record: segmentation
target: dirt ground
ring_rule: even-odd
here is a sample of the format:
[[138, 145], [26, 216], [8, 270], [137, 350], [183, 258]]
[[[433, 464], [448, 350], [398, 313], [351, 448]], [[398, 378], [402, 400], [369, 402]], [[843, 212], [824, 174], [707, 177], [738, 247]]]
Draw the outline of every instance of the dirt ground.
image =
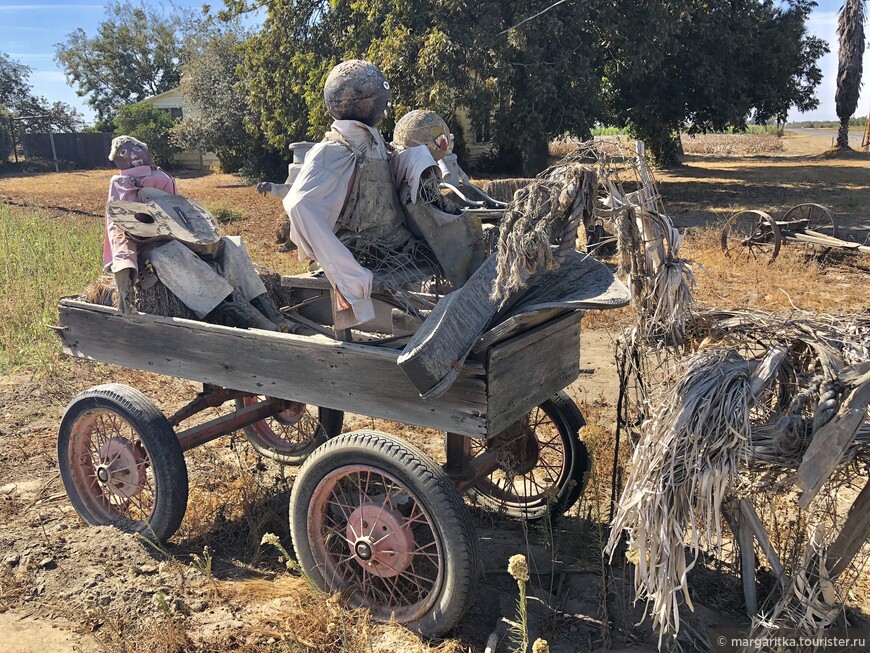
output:
[[[239, 433], [188, 453], [192, 495], [182, 528], [165, 551], [156, 551], [113, 529], [84, 527], [68, 502], [57, 472], [56, 433], [65, 406], [76, 394], [95, 384], [113, 381], [136, 386], [169, 414], [193, 397], [198, 388], [188, 382], [103, 365], [64, 361], [48, 376], [24, 369], [0, 378], [0, 652], [165, 651], [482, 651], [488, 635], [515, 618], [516, 584], [506, 572], [507, 558], [525, 552], [532, 566], [529, 611], [532, 637], [547, 637], [551, 651], [655, 650], [655, 639], [647, 623], [638, 627], [642, 608], [631, 604], [631, 568], [618, 559], [610, 569], [606, 593], [600, 588], [604, 565], [599, 555], [609, 489], [617, 383], [612, 354], [614, 337], [632, 318], [625, 309], [610, 315], [589, 314], [584, 321], [580, 379], [569, 388], [591, 425], [586, 434], [600, 469], [578, 506], [552, 530], [470, 506], [484, 562], [484, 574], [471, 611], [448, 640], [427, 643], [397, 626], [370, 626], [364, 614], [346, 614], [314, 592], [280, 562], [276, 551], [259, 547], [261, 534], [274, 531], [288, 547], [287, 500], [295, 471], [258, 458]], [[781, 154], [739, 158], [689, 157], [685, 168], [657, 174], [665, 204], [681, 229], [689, 228], [685, 254], [696, 261], [697, 297], [705, 304], [846, 311], [870, 309], [866, 285], [870, 256], [810, 258], [801, 246], [790, 246], [772, 267], [760, 263], [737, 268], [720, 254], [714, 230], [703, 230], [742, 208], [761, 208], [776, 215], [803, 201], [828, 205], [856, 240], [870, 235], [870, 157], [828, 159], [817, 138], [788, 136]], [[233, 175], [181, 173], [179, 191], [211, 206], [226, 205], [242, 210], [244, 219], [225, 225], [224, 232], [243, 235], [254, 260], [285, 274], [300, 270], [294, 255], [277, 251], [272, 233], [282, 210], [276, 197], [261, 197]], [[72, 215], [81, 220], [101, 220], [109, 170], [0, 177], [0, 202], [36, 208], [50, 218]], [[737, 578], [700, 572], [691, 583], [698, 612], [687, 620], [689, 641], [710, 626], [744, 624]], [[444, 461], [441, 434], [349, 415], [345, 430], [373, 426], [411, 439], [438, 462]], [[854, 598], [851, 609], [866, 614], [870, 609], [866, 596]], [[357, 650], [346, 644], [354, 632], [368, 638]], [[510, 650], [504, 638], [497, 651]]]

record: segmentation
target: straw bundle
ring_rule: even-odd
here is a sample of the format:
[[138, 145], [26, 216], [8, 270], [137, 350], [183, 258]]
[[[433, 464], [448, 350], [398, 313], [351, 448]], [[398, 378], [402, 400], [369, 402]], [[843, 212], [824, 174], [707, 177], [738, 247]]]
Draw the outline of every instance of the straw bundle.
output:
[[506, 209], [499, 228], [497, 275], [492, 295], [493, 301], [503, 300], [526, 285], [527, 280], [536, 273], [555, 268], [574, 250], [579, 225], [592, 217], [592, 203], [595, 196], [596, 180], [594, 173], [576, 161], [565, 161], [546, 170], [533, 181], [516, 192], [513, 200]]

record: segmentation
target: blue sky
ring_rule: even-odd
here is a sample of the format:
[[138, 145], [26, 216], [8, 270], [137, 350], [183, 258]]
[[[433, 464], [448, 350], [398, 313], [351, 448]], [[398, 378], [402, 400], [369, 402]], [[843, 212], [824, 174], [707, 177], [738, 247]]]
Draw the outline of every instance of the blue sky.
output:
[[[31, 82], [37, 94], [46, 96], [50, 100], [62, 100], [80, 109], [90, 121], [93, 117], [92, 112], [67, 84], [64, 76], [53, 60], [54, 44], [64, 41], [67, 34], [80, 26], [90, 35], [95, 33], [97, 25], [104, 17], [104, 5], [96, 0], [68, 0], [56, 3], [35, 1], [0, 0], [0, 50], [32, 68]], [[817, 91], [821, 104], [818, 110], [804, 114], [791, 113], [790, 119], [835, 119], [834, 99], [836, 68], [836, 15], [843, 0], [820, 0], [810, 19], [808, 27], [810, 32], [827, 40], [831, 46], [832, 52], [820, 61], [825, 78]], [[857, 114], [866, 114], [870, 108], [870, 53], [864, 53], [865, 82]], [[203, 0], [175, 0], [175, 6], [199, 8]], [[219, 0], [211, 0], [212, 7], [220, 8], [224, 4]]]

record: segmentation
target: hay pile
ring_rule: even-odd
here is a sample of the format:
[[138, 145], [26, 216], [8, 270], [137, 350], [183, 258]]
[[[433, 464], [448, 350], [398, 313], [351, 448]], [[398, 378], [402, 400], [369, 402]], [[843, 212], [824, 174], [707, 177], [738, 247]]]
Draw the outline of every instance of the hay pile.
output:
[[[145, 283], [137, 283], [133, 285], [131, 306], [136, 311], [147, 314], [196, 320], [196, 315], [186, 306], [157, 278], [153, 277]], [[118, 308], [118, 302], [115, 283], [112, 275], [103, 275], [87, 286], [81, 297], [85, 302]], [[291, 290], [281, 285], [281, 275], [264, 266], [255, 264], [255, 269], [263, 282], [269, 295], [278, 307], [286, 306], [291, 303]]]

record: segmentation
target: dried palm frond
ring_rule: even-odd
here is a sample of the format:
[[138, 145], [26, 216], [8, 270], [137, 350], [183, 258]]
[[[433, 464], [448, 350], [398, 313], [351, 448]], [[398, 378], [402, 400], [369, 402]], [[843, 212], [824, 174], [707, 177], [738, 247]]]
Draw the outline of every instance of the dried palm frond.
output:
[[[826, 573], [825, 553], [828, 542], [821, 534], [838, 532], [843, 518], [836, 506], [837, 492], [855, 479], [842, 471], [870, 463], [870, 393], [861, 393], [863, 403], [849, 403], [870, 380], [870, 315], [817, 315], [802, 311], [778, 314], [747, 310], [694, 312], [687, 318], [684, 341], [674, 344], [641, 337], [637, 328], [623, 339], [621, 374], [623, 383], [633, 382], [633, 418], [638, 440], [629, 477], [614, 517], [609, 549], [611, 556], [624, 532], [637, 562], [635, 584], [638, 598], [646, 600], [659, 637], [679, 632], [681, 598], [691, 607], [685, 579], [703, 546], [718, 554], [723, 544], [722, 506], [734, 499], [749, 499], [763, 506], [781, 496], [796, 496], [799, 467], [820, 448], [812, 439], [842, 415], [856, 409], [863, 412], [850, 432], [840, 433], [842, 448], [820, 492], [811, 495], [812, 499], [789, 540], [781, 545], [785, 589], [769, 601], [757, 625], [796, 628], [809, 635], [830, 624], [855, 575], [841, 574], [835, 578]], [[687, 560], [686, 544], [693, 559]]]
[[574, 249], [579, 225], [591, 218], [596, 185], [595, 175], [587, 167], [576, 161], [567, 159], [541, 173], [536, 179], [516, 192], [513, 199], [506, 209], [499, 227], [497, 274], [492, 296], [495, 301], [502, 300], [524, 287], [531, 276], [539, 272], [558, 267]]

